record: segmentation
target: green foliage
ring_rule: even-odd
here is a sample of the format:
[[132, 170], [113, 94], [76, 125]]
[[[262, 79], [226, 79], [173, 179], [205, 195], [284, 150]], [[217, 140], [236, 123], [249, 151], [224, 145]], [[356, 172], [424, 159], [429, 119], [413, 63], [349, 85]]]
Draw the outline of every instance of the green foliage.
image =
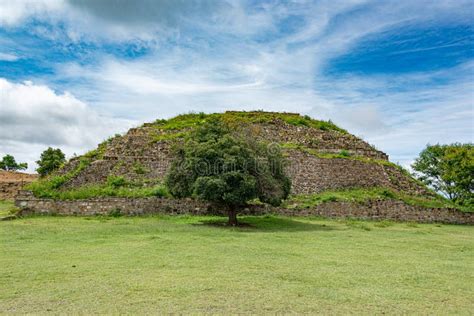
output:
[[180, 139], [184, 138], [189, 134], [186, 132], [174, 132], [172, 133], [168, 131], [169, 132], [162, 132], [158, 134], [153, 136], [152, 141], [153, 142], [166, 141]]
[[[303, 126], [330, 131], [335, 131], [340, 133], [347, 134], [347, 131], [337, 126], [332, 121], [325, 121], [315, 120], [306, 115], [301, 117], [299, 114], [256, 111], [251, 112], [235, 111], [230, 111], [223, 113], [206, 114], [204, 113], [190, 113], [177, 116], [168, 120], [158, 120], [154, 122], [154, 126], [161, 130], [181, 130], [196, 127], [203, 124], [207, 121], [215, 119], [219, 119], [231, 126], [237, 126], [242, 123], [272, 123], [276, 120], [281, 120], [289, 124], [297, 126]], [[166, 139], [166, 137], [162, 135], [157, 137], [159, 140]]]
[[85, 157], [81, 157], [75, 169], [66, 174], [60, 175], [50, 175], [39, 179], [27, 185], [26, 188], [32, 191], [34, 195], [38, 197], [51, 198], [55, 195], [55, 191], [61, 187], [62, 185], [76, 176], [82, 171], [90, 165], [91, 159]]
[[339, 153], [340, 156], [343, 157], [349, 157], [351, 156], [350, 152], [349, 152], [346, 150], [341, 150]]
[[14, 204], [12, 201], [0, 200], [0, 218], [1, 218], [12, 215], [18, 212], [19, 210]]
[[376, 159], [363, 156], [352, 155], [350, 152], [344, 149], [337, 153], [330, 153], [318, 151], [317, 149], [312, 148], [296, 143], [289, 142], [281, 144], [281, 147], [285, 149], [296, 149], [302, 151], [319, 158], [326, 159], [338, 159], [336, 158], [346, 159], [357, 160], [370, 163], [375, 163], [389, 166], [394, 167], [407, 174], [408, 172], [398, 165], [389, 161], [381, 159]]
[[122, 216], [121, 211], [119, 208], [114, 208], [116, 209], [111, 210], [108, 215], [112, 217], [118, 217]]
[[145, 174], [150, 171], [146, 169], [140, 162], [135, 162], [133, 166], [133, 169], [135, 173], [141, 175]]
[[466, 207], [461, 207], [442, 197], [437, 195], [430, 198], [409, 195], [405, 193], [392, 190], [385, 188], [373, 188], [367, 189], [357, 188], [355, 189], [333, 191], [325, 191], [317, 194], [301, 195], [293, 195], [285, 202], [284, 206], [290, 208], [302, 209], [306, 208], [310, 208], [322, 203], [339, 201], [358, 202], [365, 202], [369, 200], [384, 199], [391, 199], [403, 201], [407, 204], [431, 208], [440, 207], [438, 208], [447, 207], [456, 208], [462, 211], [473, 211], [472, 208]]
[[159, 197], [165, 197], [169, 195], [165, 186], [159, 184], [149, 187], [129, 185], [125, 186], [115, 187], [111, 185], [88, 185], [69, 190], [59, 190], [49, 187], [33, 185], [30, 184], [30, 189], [34, 192], [35, 196], [43, 198], [50, 198], [58, 200], [74, 200], [101, 197], [120, 197], [137, 198], [158, 196]]
[[133, 198], [157, 196], [160, 197], [169, 196], [167, 189], [161, 184], [142, 182], [135, 183], [128, 181], [122, 176], [109, 175], [105, 184], [88, 185], [68, 190], [61, 189], [61, 186], [78, 175], [81, 172], [90, 165], [92, 158], [81, 157], [76, 168], [68, 173], [63, 175], [51, 175], [28, 184], [26, 188], [32, 191], [36, 197], [45, 198], [49, 198], [61, 200], [71, 200], [110, 196], [117, 197], [126, 197]]
[[12, 155], [8, 154], [4, 156], [0, 162], [0, 169], [8, 171], [12, 171], [23, 170], [27, 169], [28, 167], [27, 163], [17, 163], [15, 159]]
[[66, 161], [64, 153], [59, 148], [55, 149], [49, 147], [44, 151], [43, 151], [40, 157], [40, 160], [36, 161], [39, 167], [35, 170], [43, 177], [47, 175], [60, 168]]
[[[232, 136], [228, 125], [218, 118], [213, 118], [195, 130], [183, 145], [179, 145], [175, 150], [175, 157], [166, 180], [167, 185], [172, 195], [179, 198], [193, 195], [197, 198], [215, 203], [229, 210], [229, 215], [235, 216], [235, 209], [243, 206], [250, 200], [257, 198], [263, 202], [277, 205], [288, 196], [290, 189], [290, 181], [283, 171], [283, 159], [279, 148], [268, 148], [263, 144], [243, 135]], [[229, 224], [235, 224], [229, 216]]]
[[156, 185], [152, 187], [151, 186], [150, 195], [148, 196], [165, 197], [170, 197], [170, 194], [167, 187], [164, 185]]
[[429, 145], [421, 152], [412, 167], [416, 172], [416, 176], [422, 181], [436, 190], [444, 194], [458, 204], [474, 208], [474, 147], [473, 143], [463, 144], [456, 143], [448, 145]]
[[[321, 152], [313, 148], [308, 147], [300, 144], [288, 142], [281, 145], [282, 149], [296, 149], [305, 152], [318, 158], [325, 159], [347, 159], [360, 161], [366, 163], [373, 163], [392, 168], [396, 169], [407, 177], [407, 179], [426, 189], [429, 194], [436, 195], [428, 189], [424, 183], [415, 178], [404, 168], [398, 164], [382, 159], [377, 159], [364, 156], [352, 155], [346, 150], [341, 150], [338, 154], [323, 152]], [[392, 181], [394, 178], [389, 175]]]
[[127, 182], [123, 176], [121, 176], [109, 175], [107, 178], [107, 185], [110, 187], [115, 188], [119, 188], [124, 186], [128, 183]]
[[115, 134], [114, 136], [110, 137], [101, 143], [99, 144], [97, 148], [90, 151], [83, 155], [83, 157], [93, 160], [97, 160], [102, 159], [107, 149], [108, 145], [109, 145], [115, 140], [121, 137], [123, 137], [119, 134]]
[[189, 113], [177, 116], [168, 120], [163, 120], [163, 119], [155, 121], [154, 125], [161, 130], [179, 130], [197, 126], [205, 122], [207, 116], [204, 114]]

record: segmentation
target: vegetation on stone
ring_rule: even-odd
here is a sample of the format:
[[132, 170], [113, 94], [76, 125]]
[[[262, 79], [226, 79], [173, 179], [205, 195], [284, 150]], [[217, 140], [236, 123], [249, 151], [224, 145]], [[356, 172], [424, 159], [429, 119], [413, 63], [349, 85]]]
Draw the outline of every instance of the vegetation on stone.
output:
[[[400, 166], [389, 161], [385, 154], [376, 150], [366, 143], [329, 122], [319, 121], [298, 114], [265, 112], [255, 112], [230, 112], [210, 114], [198, 113], [183, 114], [167, 120], [159, 120], [131, 130], [126, 135], [116, 135], [99, 144], [97, 148], [64, 164], [63, 168], [28, 186], [36, 196], [63, 199], [72, 199], [107, 196], [166, 196], [164, 182], [172, 161], [172, 148], [188, 143], [197, 144], [188, 140], [195, 136], [197, 130], [216, 121], [222, 122], [231, 132], [229, 136], [242, 140], [239, 134], [256, 143], [263, 142], [272, 142], [272, 146], [282, 152], [288, 163], [285, 168], [293, 183], [293, 195], [309, 194], [350, 188], [369, 198], [387, 198], [383, 196], [372, 196], [369, 189], [382, 187], [404, 198], [399, 200], [409, 201], [408, 197], [422, 196], [425, 205], [447, 205], [422, 183], [411, 176], [409, 172]], [[190, 180], [190, 184], [183, 185], [187, 194], [176, 194], [176, 188], [169, 189], [176, 196], [191, 196], [198, 198], [194, 180], [184, 176], [180, 180]], [[110, 180], [115, 177], [127, 185], [118, 185]], [[204, 188], [212, 183], [199, 180], [200, 188]], [[241, 200], [249, 200], [245, 195]], [[458, 208], [468, 209], [466, 205]], [[311, 155], [314, 159], [304, 155]]]
[[358, 188], [351, 189], [330, 191], [326, 191], [319, 193], [303, 195], [291, 195], [288, 200], [285, 200], [284, 207], [301, 209], [313, 207], [322, 203], [339, 201], [354, 202], [358, 203], [373, 200], [386, 200], [391, 199], [401, 201], [409, 205], [420, 206], [428, 208], [453, 208], [468, 212], [474, 212], [474, 210], [470, 207], [462, 207], [443, 197], [438, 195], [426, 197], [410, 195], [405, 193], [385, 188], [370, 188], [366, 189]]
[[383, 159], [378, 159], [367, 157], [360, 155], [356, 155], [352, 154], [347, 150], [341, 150], [336, 153], [330, 153], [322, 151], [296, 143], [289, 142], [287, 143], [282, 143], [281, 146], [284, 149], [296, 149], [307, 153], [319, 158], [326, 159], [345, 159], [356, 160], [365, 162], [370, 163], [374, 163], [393, 167], [398, 169], [408, 175], [408, 171], [399, 165]]
[[151, 186], [143, 187], [145, 186], [135, 186], [132, 184], [122, 186], [106, 185], [94, 185], [82, 186], [78, 188], [66, 190], [57, 190], [40, 187], [36, 184], [30, 185], [30, 189], [34, 192], [37, 197], [44, 198], [49, 198], [61, 200], [74, 200], [104, 197], [119, 197], [136, 198], [153, 197], [151, 196], [165, 197], [169, 196], [168, 192], [165, 186], [158, 184]]
[[90, 151], [85, 154], [84, 153], [84, 157], [94, 160], [102, 159], [104, 155], [108, 145], [112, 143], [112, 141], [121, 137], [121, 135], [119, 134], [115, 134], [114, 136], [110, 137], [101, 143], [99, 144], [97, 148]]
[[303, 126], [328, 131], [335, 131], [340, 133], [347, 134], [347, 131], [337, 126], [332, 121], [324, 121], [312, 119], [308, 116], [304, 116], [294, 113], [285, 113], [256, 111], [252, 112], [234, 111], [230, 111], [223, 113], [215, 113], [211, 114], [199, 113], [192, 113], [180, 115], [168, 120], [157, 120], [152, 125], [161, 130], [179, 130], [191, 128], [198, 126], [209, 120], [215, 119], [219, 119], [231, 126], [238, 125], [242, 123], [271, 123], [276, 120], [280, 120], [295, 126]]

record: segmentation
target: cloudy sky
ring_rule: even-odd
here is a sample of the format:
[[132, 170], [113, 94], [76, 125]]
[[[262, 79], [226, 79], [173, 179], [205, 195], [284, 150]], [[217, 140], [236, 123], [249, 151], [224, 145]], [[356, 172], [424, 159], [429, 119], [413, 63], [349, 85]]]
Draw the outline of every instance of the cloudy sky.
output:
[[330, 119], [389, 154], [391, 160], [407, 166], [427, 143], [473, 142], [474, 135], [474, 0], [417, 0], [375, 1], [355, 0], [287, 1], [95, 0], [0, 0], [0, 155], [13, 154], [18, 160], [30, 163], [30, 172], [43, 149], [49, 146], [60, 147], [69, 155], [83, 153], [109, 136], [145, 122], [192, 111], [217, 112], [228, 110], [263, 110], [297, 112], [322, 119]]

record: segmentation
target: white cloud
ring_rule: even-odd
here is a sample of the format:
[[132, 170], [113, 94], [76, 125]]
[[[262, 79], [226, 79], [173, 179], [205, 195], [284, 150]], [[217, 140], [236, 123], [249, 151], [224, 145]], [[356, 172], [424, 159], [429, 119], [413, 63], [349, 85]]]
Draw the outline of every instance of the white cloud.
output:
[[[230, 109], [259, 109], [308, 113], [317, 118], [331, 119], [353, 132], [365, 137], [403, 164], [413, 158], [427, 142], [472, 141], [472, 97], [472, 70], [459, 68], [449, 72], [385, 76], [361, 76], [330, 78], [325, 75], [323, 69], [330, 59], [347, 52], [363, 38], [396, 27], [443, 21], [468, 18], [472, 1], [326, 1], [316, 2], [294, 1], [283, 5], [271, 2], [249, 6], [243, 1], [222, 1], [212, 8], [205, 2], [192, 14], [188, 12], [197, 4], [190, 1], [135, 1], [128, 11], [123, 6], [109, 7], [117, 1], [80, 1], [79, 5], [65, 1], [35, 1], [31, 10], [24, 2], [0, 0], [0, 25], [20, 25], [29, 14], [56, 23], [63, 20], [66, 36], [73, 41], [119, 41], [142, 40], [150, 43], [150, 54], [131, 62], [107, 55], [98, 56], [92, 65], [82, 62], [59, 65], [53, 80], [67, 83], [67, 89], [75, 95], [57, 94], [49, 88], [30, 84], [10, 84], [27, 91], [22, 102], [35, 90], [35, 100], [49, 100], [35, 110], [33, 105], [22, 114], [9, 112], [10, 117], [22, 118], [24, 122], [34, 118], [32, 125], [39, 128], [33, 136], [76, 148], [100, 141], [97, 135], [110, 135], [115, 128], [103, 129], [96, 126], [109, 113], [143, 122], [191, 111], [222, 111]], [[68, 123], [70, 138], [44, 130], [46, 126], [60, 126], [63, 121]], [[302, 26], [290, 32], [277, 23], [293, 16]], [[9, 142], [33, 142], [38, 141], [21, 132], [14, 136], [6, 133]], [[38, 36], [60, 38], [64, 36], [38, 27], [35, 31]], [[83, 144], [76, 143], [78, 132], [73, 126], [91, 133], [80, 138]], [[58, 111], [51, 112], [45, 104], [57, 104]], [[69, 114], [74, 107], [78, 114], [71, 118]], [[438, 78], [447, 83], [435, 84]], [[87, 104], [93, 105], [96, 113]]]
[[33, 167], [32, 153], [38, 157], [40, 153], [29, 150], [22, 152], [15, 148], [44, 148], [51, 146], [66, 148], [69, 153], [76, 152], [83, 152], [94, 147], [97, 143], [115, 133], [124, 131], [134, 123], [129, 120], [111, 118], [100, 116], [86, 104], [69, 93], [58, 94], [47, 86], [36, 85], [31, 82], [16, 83], [0, 78], [0, 133], [2, 140], [0, 144], [0, 155], [12, 152], [19, 154], [19, 159], [27, 159]]
[[0, 52], [0, 61], [9, 61], [11, 62], [16, 61], [20, 58], [19, 57], [13, 54], [5, 53]]
[[420, 151], [429, 143], [474, 142], [474, 93], [471, 74], [474, 67], [474, 63], [469, 62], [452, 69], [429, 72], [399, 75], [353, 76], [338, 79], [326, 84], [321, 83], [320, 89], [327, 90], [325, 97], [333, 102], [331, 117], [336, 122], [347, 128], [352, 132], [359, 135], [390, 155], [392, 160], [400, 163], [405, 166], [409, 166]]
[[64, 5], [64, 1], [60, 0], [0, 0], [0, 25], [9, 26], [13, 26], [17, 25], [22, 22], [27, 18], [31, 16], [44, 16], [52, 13], [61, 9]]

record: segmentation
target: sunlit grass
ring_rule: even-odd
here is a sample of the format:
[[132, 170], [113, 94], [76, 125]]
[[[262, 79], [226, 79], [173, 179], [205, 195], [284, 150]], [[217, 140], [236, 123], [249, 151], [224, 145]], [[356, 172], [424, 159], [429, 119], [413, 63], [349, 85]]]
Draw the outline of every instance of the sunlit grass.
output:
[[466, 226], [420, 224], [413, 225], [389, 222], [344, 221], [278, 217], [245, 217], [240, 220], [250, 225], [242, 228], [229, 228], [215, 224], [226, 219], [217, 217], [155, 217], [112, 218], [108, 217], [34, 217], [0, 223], [0, 313], [114, 313], [221, 313], [271, 313], [382, 314], [470, 314], [474, 308], [474, 236], [472, 227]]
[[5, 217], [11, 215], [15, 212], [17, 211], [17, 209], [14, 205], [14, 202], [12, 201], [0, 200], [0, 218]]

